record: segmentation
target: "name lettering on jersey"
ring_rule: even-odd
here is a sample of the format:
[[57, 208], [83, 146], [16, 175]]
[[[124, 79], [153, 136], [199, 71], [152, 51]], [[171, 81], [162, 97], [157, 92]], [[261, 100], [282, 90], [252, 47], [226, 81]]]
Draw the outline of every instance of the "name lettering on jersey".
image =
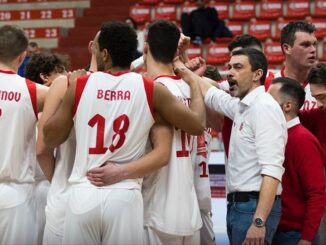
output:
[[185, 105], [188, 107], [190, 106], [191, 100], [190, 98], [186, 98], [181, 96], [177, 96], [175, 97]]
[[0, 89], [0, 100], [7, 101], [11, 101], [15, 100], [16, 102], [20, 101], [21, 97], [21, 93], [20, 92], [8, 91], [1, 91]]
[[131, 92], [128, 90], [125, 91], [121, 90], [113, 91], [115, 90], [105, 90], [99, 89], [97, 93], [97, 99], [102, 99], [111, 101], [124, 100], [130, 100], [131, 98]]

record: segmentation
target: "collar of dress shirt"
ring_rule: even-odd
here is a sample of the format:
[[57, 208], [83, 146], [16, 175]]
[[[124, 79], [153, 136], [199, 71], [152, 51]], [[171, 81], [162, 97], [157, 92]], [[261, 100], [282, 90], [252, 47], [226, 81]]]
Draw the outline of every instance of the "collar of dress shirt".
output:
[[265, 89], [263, 85], [262, 85], [258, 87], [253, 90], [246, 95], [240, 102], [245, 105], [250, 106], [253, 101], [254, 103], [254, 101], [259, 94], [265, 93]]
[[290, 129], [290, 128], [295, 126], [299, 124], [300, 124], [300, 122], [299, 117], [295, 117], [295, 118], [287, 122], [287, 124], [286, 124], [288, 129]]

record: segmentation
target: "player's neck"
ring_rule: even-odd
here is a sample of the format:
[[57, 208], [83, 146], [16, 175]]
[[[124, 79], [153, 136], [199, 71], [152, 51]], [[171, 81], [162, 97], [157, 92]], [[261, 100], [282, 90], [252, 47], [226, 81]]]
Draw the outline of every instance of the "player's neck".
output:
[[150, 78], [154, 79], [159, 76], [164, 75], [172, 76], [176, 74], [174, 73], [173, 69], [173, 65], [171, 64], [165, 64], [158, 62], [152, 61], [154, 62], [148, 62], [147, 67], [147, 71]]
[[111, 73], [111, 74], [115, 74], [123, 71], [126, 71], [131, 70], [127, 67], [111, 67], [105, 70]]
[[17, 68], [12, 65], [8, 65], [6, 64], [0, 63], [0, 70], [5, 71], [11, 71], [17, 73], [18, 68]]
[[294, 65], [289, 62], [285, 64], [284, 74], [285, 76], [300, 82], [300, 84], [304, 84], [307, 79], [310, 69], [297, 66]]

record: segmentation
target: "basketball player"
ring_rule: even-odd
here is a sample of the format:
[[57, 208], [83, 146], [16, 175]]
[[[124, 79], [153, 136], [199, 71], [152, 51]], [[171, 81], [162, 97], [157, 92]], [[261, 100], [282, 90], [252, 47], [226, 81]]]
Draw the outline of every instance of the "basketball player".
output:
[[99, 188], [94, 186], [86, 179], [87, 170], [101, 165], [107, 160], [119, 163], [129, 162], [140, 157], [144, 154], [149, 131], [154, 122], [153, 113], [157, 112], [169, 122], [186, 130], [190, 133], [200, 134], [204, 127], [205, 118], [204, 105], [198, 84], [194, 80], [190, 81], [194, 98], [192, 106], [193, 111], [187, 109], [171, 95], [165, 87], [154, 83], [150, 79], [146, 79], [137, 74], [128, 72], [137, 44], [136, 34], [126, 23], [112, 22], [102, 26], [98, 41], [97, 64], [99, 70], [107, 70], [107, 72], [96, 72], [88, 76], [79, 78], [76, 83], [72, 82], [58, 110], [47, 122], [44, 128], [44, 141], [53, 148], [66, 140], [74, 123], [76, 132], [76, 158], [70, 179], [71, 189], [68, 202], [63, 243], [92, 244], [98, 243], [109, 244], [139, 244], [143, 242], [143, 205], [140, 190], [141, 179], [129, 179], [112, 185]]
[[46, 87], [36, 84], [17, 75], [18, 68], [26, 55], [26, 49], [28, 45], [28, 40], [24, 33], [24, 31], [14, 26], [5, 25], [0, 28], [0, 98], [1, 102], [0, 109], [0, 125], [3, 145], [0, 148], [0, 244], [37, 244], [37, 239], [36, 222], [35, 201], [33, 197], [34, 185], [34, 177], [36, 164], [35, 143], [35, 132], [38, 112], [42, 111], [44, 98], [47, 91]]

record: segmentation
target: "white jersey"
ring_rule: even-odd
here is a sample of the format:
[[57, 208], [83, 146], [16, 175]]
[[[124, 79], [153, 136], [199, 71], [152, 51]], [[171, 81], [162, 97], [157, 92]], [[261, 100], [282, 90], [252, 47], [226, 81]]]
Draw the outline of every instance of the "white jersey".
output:
[[[113, 75], [103, 72], [96, 72], [88, 76], [78, 79], [76, 90], [75, 111], [76, 149], [76, 157], [71, 176], [69, 182], [74, 185], [94, 187], [86, 177], [87, 171], [94, 167], [98, 167], [106, 161], [110, 161], [123, 164], [139, 158], [145, 153], [145, 149], [150, 129], [154, 122], [152, 101], [153, 91], [153, 81], [142, 77], [141, 75], [134, 73], [121, 73], [118, 75]], [[141, 180], [127, 180], [103, 188], [140, 188]]]
[[[170, 161], [168, 165], [151, 174], [144, 179], [143, 186], [144, 210], [144, 220], [145, 226], [153, 227], [157, 230], [170, 234], [180, 236], [189, 236], [194, 234], [194, 232], [200, 229], [202, 225], [198, 203], [194, 186], [194, 173], [190, 153], [193, 137], [179, 129], [175, 129], [174, 132]], [[158, 77], [155, 82], [160, 82], [168, 88], [172, 94], [178, 98], [182, 102], [189, 107], [190, 99], [190, 90], [189, 85], [178, 77], [171, 77]]]
[[0, 152], [0, 179], [1, 183], [6, 183], [6, 185], [0, 187], [0, 197], [5, 197], [0, 199], [0, 208], [9, 208], [23, 203], [32, 193], [31, 185], [34, 181], [34, 175], [36, 164], [36, 153], [35, 149], [36, 135], [37, 110], [36, 87], [35, 83], [27, 80], [12, 72], [0, 71], [0, 129], [1, 133]]
[[211, 203], [211, 193], [209, 175], [208, 162], [210, 150], [210, 143], [212, 137], [210, 133], [210, 128], [207, 128], [202, 135], [196, 136], [194, 142], [193, 140], [193, 145], [191, 153], [191, 157], [194, 165], [194, 183], [199, 205], [200, 209], [211, 213], [212, 208]]
[[58, 235], [63, 236], [63, 232], [66, 209], [67, 209], [68, 189], [68, 179], [71, 173], [71, 172], [75, 157], [76, 140], [75, 139], [75, 129], [73, 128], [67, 140], [56, 149], [55, 164], [55, 168], [54, 173], [48, 193], [46, 206], [45, 210], [46, 216], [46, 223], [47, 229], [49, 229], [53, 232]]
[[[318, 107], [316, 99], [311, 95], [310, 86], [307, 82], [306, 82], [304, 86], [305, 96], [305, 100], [303, 105], [301, 108], [301, 110], [310, 110]], [[276, 78], [281, 77], [285, 77], [284, 72], [284, 66], [281, 70], [275, 73], [273, 79]]]

